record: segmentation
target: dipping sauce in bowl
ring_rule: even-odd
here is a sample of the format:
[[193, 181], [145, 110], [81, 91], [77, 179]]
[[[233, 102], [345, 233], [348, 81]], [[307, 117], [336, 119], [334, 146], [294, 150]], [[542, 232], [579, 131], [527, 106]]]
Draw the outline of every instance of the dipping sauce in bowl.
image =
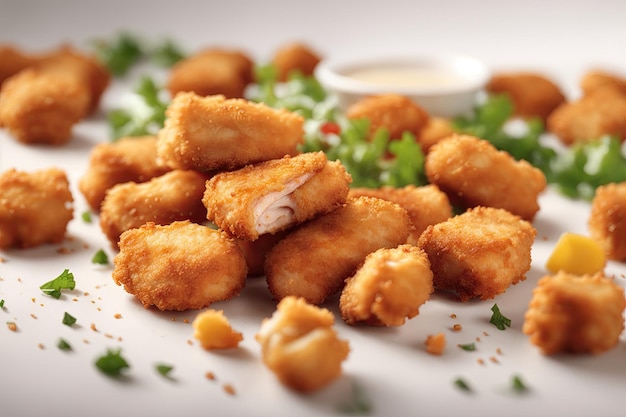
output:
[[412, 99], [432, 116], [443, 117], [453, 117], [468, 113], [476, 104], [477, 96], [484, 87], [489, 78], [490, 74], [485, 65], [478, 60], [470, 57], [454, 55], [444, 55], [440, 56], [408, 57], [376, 58], [350, 61], [324, 60], [318, 64], [314, 75], [328, 91], [337, 95], [341, 107], [346, 108], [356, 101], [365, 96], [389, 93], [401, 94]]

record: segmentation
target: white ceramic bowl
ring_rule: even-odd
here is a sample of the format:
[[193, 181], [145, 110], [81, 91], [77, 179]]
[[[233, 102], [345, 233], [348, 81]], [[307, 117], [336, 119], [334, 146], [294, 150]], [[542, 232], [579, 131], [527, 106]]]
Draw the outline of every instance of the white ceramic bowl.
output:
[[327, 91], [337, 96], [340, 106], [344, 109], [364, 96], [388, 93], [395, 93], [409, 97], [428, 112], [431, 116], [452, 117], [468, 113], [476, 104], [477, 96], [482, 90], [490, 77], [489, 69], [480, 61], [472, 57], [457, 55], [438, 55], [436, 56], [412, 56], [390, 57], [344, 60], [323, 60], [316, 67], [315, 76]]

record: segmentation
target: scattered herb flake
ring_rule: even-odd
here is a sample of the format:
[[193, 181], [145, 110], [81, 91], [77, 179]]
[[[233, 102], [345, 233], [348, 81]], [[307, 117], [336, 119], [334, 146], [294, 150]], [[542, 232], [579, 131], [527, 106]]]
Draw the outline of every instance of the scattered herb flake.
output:
[[365, 415], [369, 414], [372, 410], [372, 406], [370, 401], [362, 387], [358, 383], [353, 383], [350, 402], [341, 404], [339, 405], [338, 410], [339, 411], [346, 414], [353, 414]]
[[75, 322], [76, 324], [77, 319], [68, 313], [66, 312], [64, 312], [62, 323], [68, 326], [72, 326]]
[[72, 349], [71, 345], [64, 339], [62, 338], [60, 338], [57, 344], [57, 346], [60, 350], [67, 351], [71, 351]]
[[130, 368], [130, 366], [126, 360], [121, 356], [121, 349], [114, 350], [108, 348], [106, 353], [98, 358], [95, 363], [96, 367], [102, 372], [110, 376], [119, 376], [124, 369]]
[[505, 330], [505, 328], [511, 326], [511, 320], [503, 315], [500, 310], [497, 304], [494, 304], [491, 309], [493, 313], [490, 319], [490, 323], [497, 327], [500, 330]]
[[54, 298], [59, 299], [61, 295], [61, 290], [66, 289], [73, 290], [75, 287], [74, 275], [66, 268], [59, 276], [52, 280], [40, 286], [40, 288], [44, 293], [53, 297]]
[[155, 367], [156, 371], [163, 376], [168, 377], [170, 372], [173, 370], [173, 366], [165, 364], [157, 364]]
[[476, 349], [476, 347], [474, 342], [470, 342], [472, 343], [463, 344], [459, 344], [458, 347], [466, 351], [475, 351]]
[[109, 262], [108, 256], [104, 250], [103, 249], [99, 249], [94, 255], [92, 258], [91, 262], [95, 264], [102, 265], [107, 265]]
[[91, 223], [92, 221], [92, 216], [90, 211], [84, 211], [81, 215], [83, 222], [87, 223]]
[[4, 299], [0, 299], [0, 308], [4, 308], [5, 304], [5, 300]]
[[512, 389], [516, 392], [525, 392], [529, 389], [528, 388], [519, 375], [514, 375], [511, 380], [511, 385]]
[[459, 377], [454, 380], [454, 385], [458, 387], [460, 389], [466, 391], [470, 391], [472, 390], [468, 383], [461, 377]]

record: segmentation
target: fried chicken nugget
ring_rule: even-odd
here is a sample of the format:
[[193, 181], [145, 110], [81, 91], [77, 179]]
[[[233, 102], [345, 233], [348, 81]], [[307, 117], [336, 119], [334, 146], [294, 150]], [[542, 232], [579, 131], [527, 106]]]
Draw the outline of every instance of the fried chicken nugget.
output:
[[100, 228], [111, 243], [113, 248], [116, 248], [121, 234], [127, 230], [138, 227], [148, 222], [164, 225], [176, 221], [189, 220], [195, 223], [203, 223], [206, 219], [206, 210], [201, 200], [205, 189], [206, 175], [193, 171], [174, 170], [143, 183], [128, 182], [117, 184], [108, 190], [102, 204], [100, 214]]
[[407, 97], [392, 93], [365, 97], [350, 105], [346, 110], [346, 117], [353, 120], [360, 119], [367, 119], [370, 121], [369, 132], [370, 137], [380, 128], [385, 128], [389, 131], [390, 139], [399, 139], [405, 131], [411, 132], [417, 137], [422, 129], [427, 125], [430, 117], [426, 111]]
[[591, 237], [601, 245], [607, 257], [612, 260], [621, 261], [626, 260], [626, 182], [620, 183], [610, 183], [597, 188], [591, 204], [590, 214], [588, 220], [588, 227]]
[[372, 189], [359, 187], [350, 189], [349, 193], [349, 197], [367, 196], [379, 198], [397, 203], [402, 207], [406, 209], [413, 225], [413, 228], [407, 240], [407, 243], [416, 245], [420, 235], [429, 226], [446, 220], [453, 216], [452, 206], [447, 195], [443, 192], [434, 184], [429, 184], [424, 186], [407, 185], [401, 188], [386, 186], [376, 189]]
[[227, 300], [237, 296], [245, 284], [247, 269], [243, 254], [233, 239], [227, 236], [224, 232], [188, 221], [176, 221], [166, 225], [157, 225], [151, 222], [145, 224], [138, 228], [130, 229], [123, 233], [119, 242], [119, 253], [115, 256], [112, 277], [115, 283], [137, 298], [147, 308], [154, 306], [160, 310], [172, 310], [181, 311], [204, 308], [215, 302]]
[[433, 283], [433, 275], [427, 255], [422, 249], [412, 245], [406, 244], [393, 248], [382, 248], [369, 254], [354, 275], [347, 279], [340, 297], [340, 309], [342, 318], [346, 323], [351, 325], [361, 322], [375, 326], [399, 326], [405, 323], [405, 319], [410, 319], [418, 315], [420, 306], [429, 300], [431, 294], [434, 290]]
[[307, 303], [304, 299], [295, 297], [286, 297], [278, 303], [276, 310], [270, 318], [265, 318], [255, 338], [261, 346], [263, 362], [278, 378], [281, 383], [293, 390], [305, 393], [313, 392], [326, 386], [342, 375], [342, 364], [350, 352], [350, 347], [348, 342], [339, 338], [334, 327], [334, 317], [331, 311]]
[[286, 156], [299, 154], [298, 147], [303, 142], [304, 132], [303, 128], [304, 120], [302, 116], [286, 110], [278, 110], [261, 103], [256, 103], [242, 99], [227, 99], [222, 95], [203, 97], [191, 92], [177, 94], [167, 107], [164, 127], [158, 132], [157, 155], [161, 163], [172, 168], [211, 171], [241, 168], [246, 165]]
[[68, 223], [73, 219], [73, 199], [65, 172], [57, 168], [50, 168], [32, 172], [26, 172], [9, 169], [0, 176], [0, 250], [12, 247], [23, 248], [30, 248], [46, 243], [58, 243], [64, 240]]
[[578, 100], [566, 103], [558, 107], [549, 117], [547, 123], [547, 130], [557, 136], [560, 141], [567, 145], [594, 140], [606, 135], [616, 136], [622, 141], [626, 140], [626, 95], [612, 88], [601, 88], [591, 94], [584, 96]]
[[261, 235], [254, 241], [242, 239], [235, 239], [237, 243], [243, 252], [248, 266], [248, 277], [258, 277], [264, 275], [264, 266], [267, 253], [285, 236], [288, 231], [284, 231], [273, 234], [269, 233]]
[[507, 94], [510, 98], [513, 104], [513, 110], [515, 115], [525, 118], [539, 117], [544, 122], [555, 109], [566, 101], [566, 97], [560, 87], [553, 81], [546, 76], [541, 74], [530, 72], [495, 73], [485, 87], [488, 92], [492, 93]]
[[543, 354], [550, 355], [560, 353], [589, 354], [598, 354], [608, 351], [618, 344], [620, 335], [624, 328], [624, 320], [623, 316], [626, 305], [624, 289], [601, 273], [593, 275], [572, 275], [561, 271], [554, 275], [548, 275], [541, 278], [533, 291], [533, 295], [525, 315], [522, 331], [530, 337], [531, 343], [537, 346]]
[[157, 164], [156, 149], [156, 136], [142, 136], [140, 137], [126, 137], [110, 143], [100, 143], [92, 149], [87, 170], [79, 182], [79, 189], [92, 210], [99, 212], [103, 200], [108, 189], [117, 184], [133, 181], [137, 183], [141, 183], [162, 175], [172, 169]]
[[38, 61], [36, 57], [25, 53], [11, 45], [0, 45], [0, 86], [8, 78], [29, 67], [34, 65]]
[[321, 59], [318, 53], [314, 51], [311, 47], [303, 43], [298, 42], [294, 42], [282, 46], [276, 51], [271, 61], [277, 70], [278, 74], [278, 80], [283, 82], [288, 80], [290, 74], [294, 71], [298, 71], [305, 76], [312, 76], [317, 65]]
[[475, 207], [446, 221], [428, 227], [422, 234], [417, 245], [427, 253], [434, 276], [434, 285], [436, 289], [457, 293], [459, 301], [466, 301], [475, 298], [486, 300], [505, 292], [508, 287], [526, 279], [525, 274], [529, 271], [531, 264], [531, 248], [537, 232], [530, 223], [503, 209], [488, 207]]
[[243, 51], [221, 48], [206, 48], [180, 61], [171, 68], [170, 73], [166, 87], [172, 97], [181, 92], [193, 92], [201, 96], [205, 96], [221, 94], [228, 98], [243, 98], [246, 88], [253, 79], [253, 70], [254, 64], [251, 58]]
[[206, 184], [206, 191], [202, 200], [207, 209], [207, 218], [219, 227], [232, 235], [241, 239], [255, 240], [262, 234], [278, 232], [310, 219], [317, 215], [329, 212], [345, 202], [348, 192], [351, 179], [344, 166], [338, 161], [328, 161], [325, 154], [320, 151], [285, 157], [247, 166], [238, 170], [220, 173], [209, 179]]
[[589, 95], [601, 89], [608, 88], [614, 89], [622, 94], [626, 95], [626, 78], [620, 75], [603, 70], [593, 70], [588, 72], [582, 77], [580, 85], [584, 95]]
[[450, 119], [439, 117], [431, 117], [428, 122], [420, 131], [417, 140], [420, 144], [424, 154], [428, 153], [432, 146], [441, 140], [455, 133], [456, 132]]
[[274, 298], [278, 300], [290, 295], [302, 297], [312, 304], [321, 304], [330, 296], [336, 294], [343, 288], [345, 279], [352, 275], [368, 254], [384, 247], [395, 247], [406, 242], [412, 227], [408, 213], [396, 203], [370, 197], [358, 197], [347, 201], [344, 205], [327, 214], [321, 215], [302, 225], [279, 241], [267, 254], [265, 266], [266, 277], [269, 289]]
[[473, 136], [455, 134], [435, 144], [425, 158], [425, 172], [429, 182], [435, 184], [448, 195], [452, 203], [465, 207], [486, 206], [503, 208], [531, 222], [539, 209], [538, 196], [548, 186], [544, 173], [524, 160], [517, 161], [505, 151], [500, 151], [487, 141]]

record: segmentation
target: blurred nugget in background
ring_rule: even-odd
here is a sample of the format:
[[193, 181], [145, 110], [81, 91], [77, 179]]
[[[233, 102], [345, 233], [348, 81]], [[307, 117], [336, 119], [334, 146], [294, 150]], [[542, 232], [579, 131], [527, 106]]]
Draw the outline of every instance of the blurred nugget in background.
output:
[[294, 42], [282, 46], [276, 51], [272, 59], [272, 63], [277, 71], [277, 76], [279, 81], [287, 81], [290, 75], [296, 71], [305, 76], [312, 76], [317, 65], [321, 59], [320, 55], [307, 45], [299, 42]]

